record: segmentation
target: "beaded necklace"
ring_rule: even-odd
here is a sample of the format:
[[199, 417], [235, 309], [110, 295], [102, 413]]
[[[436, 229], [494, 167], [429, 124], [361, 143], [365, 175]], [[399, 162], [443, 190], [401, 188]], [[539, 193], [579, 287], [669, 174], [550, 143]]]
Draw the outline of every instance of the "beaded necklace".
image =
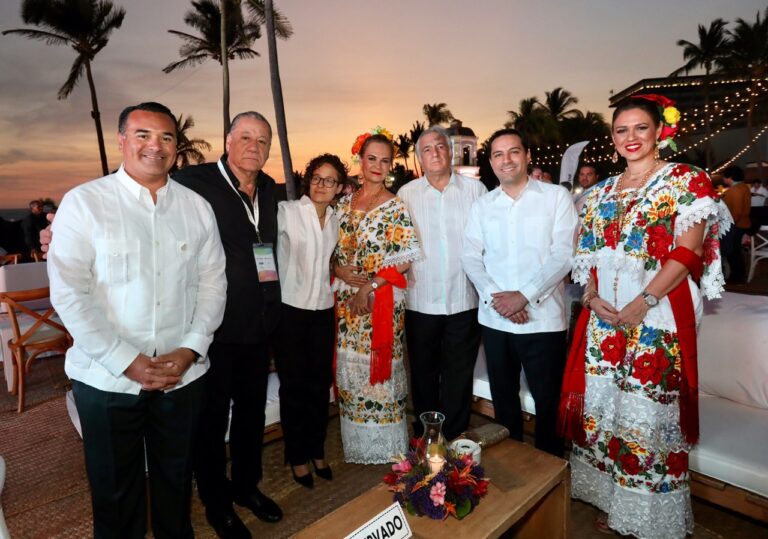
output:
[[[628, 167], [625, 171], [619, 178], [616, 184], [616, 202], [617, 206], [616, 211], [617, 233], [619, 237], [626, 224], [624, 219], [629, 215], [631, 219], [631, 210], [635, 203], [642, 198], [639, 195], [653, 174], [658, 170], [659, 161], [657, 158], [652, 165], [643, 176], [636, 189], [627, 197], [628, 190], [624, 185], [629, 172]], [[615, 277], [613, 281], [614, 307], [618, 308], [618, 286], [620, 274], [620, 270], [617, 268]], [[645, 195], [644, 191], [641, 195]]]
[[[350, 221], [354, 227], [354, 231], [352, 234], [354, 241], [354, 248], [351, 253], [349, 253], [350, 264], [355, 264], [357, 249], [359, 245], [358, 240], [359, 228], [361, 223], [375, 206], [385, 189], [383, 186], [375, 195], [371, 196], [364, 210], [356, 210], [354, 207], [359, 199], [362, 187], [354, 192], [351, 197], [350, 204]], [[359, 212], [356, 219], [353, 212]], [[359, 215], [361, 211], [363, 215]]]

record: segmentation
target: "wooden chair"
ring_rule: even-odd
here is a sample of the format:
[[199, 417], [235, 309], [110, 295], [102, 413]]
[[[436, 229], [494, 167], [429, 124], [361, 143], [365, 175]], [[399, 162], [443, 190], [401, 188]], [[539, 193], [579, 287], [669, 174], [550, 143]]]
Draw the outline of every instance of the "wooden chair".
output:
[[[25, 390], [25, 376], [29, 371], [31, 363], [42, 353], [55, 351], [63, 354], [74, 342], [64, 326], [50, 318], [56, 313], [54, 308], [50, 307], [43, 313], [31, 309], [23, 303], [48, 298], [50, 293], [48, 287], [31, 290], [26, 290], [0, 293], [0, 303], [6, 303], [14, 336], [8, 343], [12, 355], [14, 376], [12, 393], [18, 395], [18, 403], [17, 412], [21, 412], [24, 406]], [[24, 313], [35, 321], [29, 328], [22, 332], [19, 323], [17, 312]]]
[[762, 226], [752, 235], [750, 249], [750, 264], [748, 274], [747, 282], [750, 282], [754, 276], [757, 264], [760, 260], [768, 258], [768, 226]]
[[7, 254], [5, 255], [0, 255], [0, 266], [8, 264], [18, 264], [22, 254]]

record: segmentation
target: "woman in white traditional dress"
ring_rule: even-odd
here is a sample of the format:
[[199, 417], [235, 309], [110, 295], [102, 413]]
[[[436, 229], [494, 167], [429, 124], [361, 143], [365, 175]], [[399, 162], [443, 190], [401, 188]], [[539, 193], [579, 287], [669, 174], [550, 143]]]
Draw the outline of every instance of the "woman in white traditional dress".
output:
[[724, 285], [717, 240], [731, 224], [728, 211], [719, 199], [706, 172], [691, 166], [659, 160], [659, 142], [668, 144], [676, 130], [679, 114], [670, 100], [658, 95], [637, 95], [619, 104], [613, 115], [612, 136], [616, 151], [628, 161], [626, 171], [594, 188], [584, 206], [573, 271], [574, 279], [587, 287], [582, 299], [585, 309], [579, 321], [564, 380], [561, 419], [564, 434], [574, 441], [571, 457], [573, 496], [597, 506], [603, 513], [595, 523], [601, 531], [613, 530], [645, 539], [680, 539], [693, 531], [688, 472], [688, 452], [698, 437], [698, 414], [696, 360], [696, 322], [702, 314], [702, 296], [719, 297]]
[[341, 199], [335, 209], [340, 222], [339, 241], [335, 252], [337, 339], [336, 381], [339, 395], [342, 442], [346, 461], [358, 463], [386, 463], [394, 456], [407, 451], [407, 425], [405, 419], [407, 384], [403, 362], [404, 294], [406, 282], [403, 274], [420, 254], [412, 223], [404, 203], [385, 188], [385, 180], [390, 171], [394, 150], [391, 139], [383, 132], [360, 135], [353, 148], [353, 155], [360, 155], [361, 187], [356, 192]]

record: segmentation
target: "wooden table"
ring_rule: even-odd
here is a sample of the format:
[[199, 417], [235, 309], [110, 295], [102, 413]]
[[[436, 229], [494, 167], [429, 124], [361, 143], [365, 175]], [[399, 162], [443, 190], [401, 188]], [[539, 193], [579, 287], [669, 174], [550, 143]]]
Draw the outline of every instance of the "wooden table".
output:
[[[496, 538], [509, 531], [509, 536], [525, 539], [564, 539], [568, 537], [570, 509], [570, 477], [567, 462], [535, 449], [531, 446], [514, 441], [507, 440], [482, 452], [482, 464], [490, 481], [489, 492], [472, 513], [460, 521], [451, 517], [442, 521], [406, 514], [414, 538]], [[329, 514], [294, 536], [298, 539], [340, 538], [347, 535], [393, 503], [392, 494], [383, 482]]]

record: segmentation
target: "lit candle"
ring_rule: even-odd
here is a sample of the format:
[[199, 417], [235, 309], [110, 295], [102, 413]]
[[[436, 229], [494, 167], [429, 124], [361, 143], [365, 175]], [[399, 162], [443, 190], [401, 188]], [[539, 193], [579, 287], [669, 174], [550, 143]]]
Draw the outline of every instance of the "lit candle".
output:
[[435, 473], [439, 472], [442, 468], [446, 460], [441, 456], [436, 454], [431, 456], [430, 456], [428, 460], [431, 473]]

